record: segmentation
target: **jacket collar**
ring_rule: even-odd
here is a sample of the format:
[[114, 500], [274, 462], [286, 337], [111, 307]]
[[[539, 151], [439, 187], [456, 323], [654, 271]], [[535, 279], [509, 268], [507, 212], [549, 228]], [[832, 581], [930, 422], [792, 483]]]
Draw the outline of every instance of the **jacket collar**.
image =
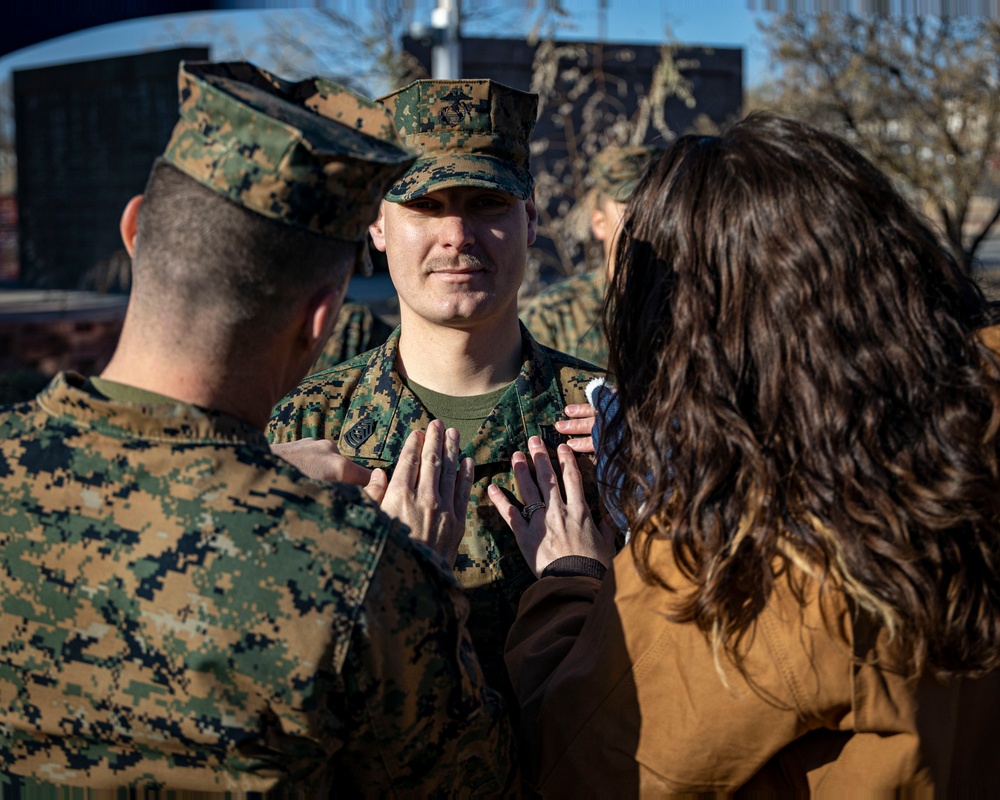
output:
[[42, 409], [54, 417], [80, 428], [87, 428], [106, 436], [128, 440], [145, 439], [168, 443], [199, 444], [247, 444], [268, 449], [264, 433], [251, 424], [219, 411], [203, 408], [180, 402], [170, 403], [140, 404], [108, 400], [86, 388], [86, 379], [77, 373], [63, 372], [55, 376], [48, 386], [38, 395], [37, 400]]
[[[395, 463], [407, 436], [414, 429], [425, 430], [432, 418], [417, 397], [403, 382], [396, 368], [399, 339], [398, 328], [384, 344], [374, 351], [358, 381], [347, 408], [338, 443], [339, 452], [357, 458]], [[553, 448], [568, 438], [554, 430], [554, 423], [563, 416], [564, 400], [556, 372], [548, 355], [521, 324], [522, 348], [522, 364], [518, 374], [474, 439], [463, 446], [463, 455], [472, 456], [476, 464], [507, 461], [516, 450], [527, 451], [527, 439], [538, 434]]]

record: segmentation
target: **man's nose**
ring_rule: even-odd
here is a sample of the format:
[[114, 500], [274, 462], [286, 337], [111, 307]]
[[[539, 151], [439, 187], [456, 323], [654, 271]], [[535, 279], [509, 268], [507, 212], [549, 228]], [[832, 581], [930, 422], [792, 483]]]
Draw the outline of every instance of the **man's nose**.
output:
[[440, 223], [439, 239], [444, 245], [460, 250], [464, 250], [473, 244], [474, 240], [473, 227], [465, 216], [460, 213], [452, 213], [441, 216]]

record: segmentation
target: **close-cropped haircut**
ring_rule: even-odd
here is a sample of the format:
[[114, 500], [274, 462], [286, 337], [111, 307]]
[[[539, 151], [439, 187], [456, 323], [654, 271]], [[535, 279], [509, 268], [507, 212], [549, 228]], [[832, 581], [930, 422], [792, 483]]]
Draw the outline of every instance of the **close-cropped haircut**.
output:
[[650, 564], [650, 544], [666, 538], [693, 591], [673, 593], [669, 612], [679, 621], [696, 623], [736, 664], [777, 579], [787, 575], [803, 600], [805, 574], [819, 580], [822, 591], [844, 591], [853, 607], [885, 627], [898, 645], [903, 669], [942, 676], [982, 674], [1000, 665], [1000, 361], [974, 333], [990, 314], [979, 288], [881, 173], [847, 142], [809, 126], [768, 114], [754, 114], [717, 137], [683, 136], [655, 161], [629, 202], [604, 321], [610, 345], [610, 370], [618, 377], [621, 411], [610, 427], [624, 436], [611, 459], [624, 480], [622, 499], [633, 533], [631, 545], [647, 581], [672, 589]]
[[134, 263], [136, 299], [153, 307], [169, 303], [176, 313], [190, 315], [210, 313], [231, 330], [267, 335], [281, 329], [299, 306], [324, 284], [342, 285], [348, 279], [359, 245], [296, 229], [248, 210], [204, 186], [160, 159], [150, 174], [139, 215]]

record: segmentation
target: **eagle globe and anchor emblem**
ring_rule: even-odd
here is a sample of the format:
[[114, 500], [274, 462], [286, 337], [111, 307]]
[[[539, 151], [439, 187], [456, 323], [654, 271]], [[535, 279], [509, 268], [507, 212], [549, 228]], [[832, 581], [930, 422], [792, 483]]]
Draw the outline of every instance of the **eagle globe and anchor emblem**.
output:
[[451, 126], [456, 126], [466, 117], [471, 114], [472, 108], [470, 102], [472, 98], [462, 90], [458, 89], [453, 89], [447, 94], [440, 99], [451, 103], [439, 112], [439, 116], [443, 124]]

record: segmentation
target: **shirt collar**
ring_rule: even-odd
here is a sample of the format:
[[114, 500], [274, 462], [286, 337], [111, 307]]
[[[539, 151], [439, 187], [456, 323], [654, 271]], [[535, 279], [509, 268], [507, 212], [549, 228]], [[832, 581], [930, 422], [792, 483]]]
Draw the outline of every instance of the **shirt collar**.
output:
[[[399, 340], [398, 328], [384, 344], [373, 353], [359, 380], [346, 412], [338, 443], [339, 452], [357, 458], [395, 463], [409, 432], [415, 429], [425, 430], [432, 418], [413, 392], [403, 383], [396, 368]], [[463, 454], [472, 456], [477, 464], [508, 460], [515, 450], [527, 451], [527, 438], [539, 434], [552, 448], [568, 438], [554, 431], [554, 423], [564, 416], [563, 397], [554, 367], [548, 354], [521, 325], [522, 347], [522, 365], [510, 388], [502, 397], [477, 436], [463, 446]]]
[[251, 424], [223, 412], [199, 407], [180, 402], [143, 404], [107, 400], [85, 388], [86, 378], [70, 371], [57, 374], [36, 400], [42, 409], [54, 417], [63, 419], [81, 428], [89, 428], [100, 434], [121, 439], [149, 439], [167, 443], [228, 444], [248, 444], [268, 448], [264, 433]]

